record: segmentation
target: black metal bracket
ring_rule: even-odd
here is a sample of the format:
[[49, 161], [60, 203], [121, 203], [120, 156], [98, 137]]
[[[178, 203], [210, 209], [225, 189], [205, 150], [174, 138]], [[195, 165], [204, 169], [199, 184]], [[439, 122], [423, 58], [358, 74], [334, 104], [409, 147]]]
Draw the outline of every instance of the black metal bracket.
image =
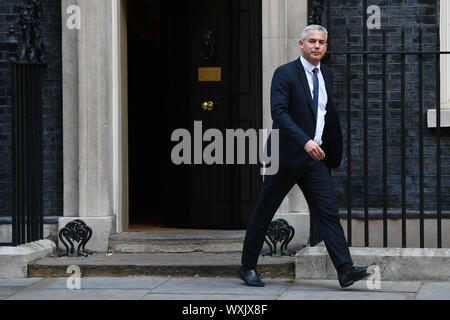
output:
[[43, 62], [45, 55], [45, 46], [41, 39], [42, 32], [41, 27], [43, 17], [42, 0], [30, 0], [25, 3], [23, 2], [19, 5], [20, 13], [17, 23], [22, 28], [23, 42], [19, 51], [19, 60], [33, 62]]
[[295, 232], [294, 228], [284, 219], [279, 219], [271, 222], [268, 229], [266, 234], [265, 241], [269, 247], [269, 251], [262, 254], [264, 256], [271, 256], [277, 252], [276, 247], [277, 247], [277, 243], [281, 243], [280, 251], [282, 256], [290, 256], [291, 252], [287, 248], [288, 245], [292, 240], [294, 238]]
[[[58, 256], [60, 257], [74, 255], [74, 241], [79, 243], [77, 250], [77, 257], [82, 256], [86, 257], [94, 253], [90, 250], [86, 249], [85, 246], [92, 236], [92, 230], [83, 220], [78, 219], [71, 222], [67, 223], [65, 227], [60, 230], [59, 234], [59, 238], [64, 245], [66, 249], [65, 251], [59, 250]], [[70, 246], [70, 251], [68, 245], [64, 238], [69, 242]]]
[[314, 24], [315, 25], [322, 25], [322, 16], [324, 9], [324, 7], [323, 0], [309, 0], [308, 3], [308, 24], [310, 25]]
[[201, 48], [200, 53], [202, 59], [205, 60], [215, 60], [217, 57], [216, 40], [216, 36], [214, 32], [212, 31], [207, 31], [206, 33], [201, 36], [201, 40], [200, 45]]

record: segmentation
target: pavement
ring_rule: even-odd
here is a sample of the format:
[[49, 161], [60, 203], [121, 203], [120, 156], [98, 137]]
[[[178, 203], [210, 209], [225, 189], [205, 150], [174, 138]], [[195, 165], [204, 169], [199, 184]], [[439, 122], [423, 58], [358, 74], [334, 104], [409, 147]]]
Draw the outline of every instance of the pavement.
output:
[[123, 277], [97, 277], [75, 278], [75, 273], [70, 277], [50, 278], [35, 278], [4, 280], [0, 280], [0, 300], [171, 300], [215, 301], [244, 300], [280, 301], [285, 300], [450, 300], [450, 281], [381, 281], [377, 283], [373, 281], [362, 280], [345, 289], [341, 289], [337, 280], [285, 279], [281, 278], [263, 279], [267, 286], [261, 288], [247, 287], [238, 277], [160, 277], [156, 276], [146, 277], [135, 276]]

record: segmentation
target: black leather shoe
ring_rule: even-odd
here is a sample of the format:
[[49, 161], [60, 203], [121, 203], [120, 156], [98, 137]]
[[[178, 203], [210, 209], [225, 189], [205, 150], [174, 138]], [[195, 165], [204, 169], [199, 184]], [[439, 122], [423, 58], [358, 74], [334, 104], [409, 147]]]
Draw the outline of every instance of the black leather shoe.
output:
[[351, 269], [345, 272], [338, 274], [338, 279], [341, 286], [343, 288], [347, 287], [353, 284], [354, 282], [365, 279], [373, 273], [373, 268], [375, 267], [375, 263], [374, 263], [367, 267], [353, 267], [352, 265]]
[[266, 285], [262, 282], [257, 273], [256, 270], [247, 270], [249, 271], [243, 270], [242, 267], [239, 271], [240, 280], [241, 278], [248, 286], [263, 287]]

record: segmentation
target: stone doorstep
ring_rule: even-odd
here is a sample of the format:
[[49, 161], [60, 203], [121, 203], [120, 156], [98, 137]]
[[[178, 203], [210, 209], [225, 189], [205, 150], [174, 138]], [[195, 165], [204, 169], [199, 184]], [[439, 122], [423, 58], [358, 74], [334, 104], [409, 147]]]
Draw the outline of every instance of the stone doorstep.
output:
[[242, 251], [242, 246], [245, 234], [245, 231], [196, 231], [194, 232], [149, 232], [135, 233], [131, 232], [118, 234], [110, 236], [109, 241], [109, 246], [114, 253], [169, 253], [195, 252], [199, 251], [206, 252], [238, 252]]
[[[231, 266], [210, 266], [206, 265], [190, 266], [156, 266], [148, 265], [144, 266], [130, 265], [122, 265], [116, 266], [106, 265], [102, 266], [92, 265], [80, 265], [80, 270], [82, 277], [119, 277], [142, 276], [150, 277], [155, 276], [188, 277], [238, 277], [239, 265]], [[67, 273], [69, 265], [42, 265], [30, 264], [28, 267], [28, 278], [48, 278], [69, 277], [71, 273]], [[262, 278], [275, 278], [290, 279], [295, 277], [295, 265], [293, 261], [291, 264], [271, 265], [262, 265], [258, 266], [258, 271]]]
[[37, 259], [43, 258], [55, 253], [56, 251], [56, 244], [50, 240], [40, 240], [35, 242], [22, 245], [15, 247], [0, 247], [0, 279], [27, 278], [27, 268], [28, 264]]
[[[49, 278], [60, 277], [68, 277], [67, 270], [70, 265], [75, 265], [79, 267], [83, 277], [105, 277], [109, 276], [116, 277], [141, 276], [164, 276], [185, 277], [192, 276], [215, 277], [237, 277], [240, 264], [241, 253], [236, 252], [222, 252], [218, 253], [196, 252], [188, 253], [147, 253], [127, 254], [117, 253], [110, 255], [96, 253], [86, 258], [44, 258], [35, 261], [28, 266], [28, 277], [34, 278], [39, 277]], [[258, 271], [263, 278], [293, 278], [295, 269], [295, 257], [260, 257]]]
[[[367, 248], [351, 247], [350, 252], [355, 266], [366, 266], [375, 263], [380, 267], [380, 280], [399, 280], [403, 281], [426, 280], [435, 281], [450, 280], [450, 249], [418, 248]], [[295, 268], [296, 278], [301, 279], [337, 279], [336, 271], [328, 254], [324, 246], [303, 248], [296, 256]]]
[[[111, 235], [109, 238], [109, 246], [113, 253], [168, 253], [207, 252], [211, 253], [226, 252], [242, 252], [242, 249], [245, 236], [245, 230], [216, 230], [212, 231], [206, 230], [198, 230], [194, 231], [172, 232], [127, 232]], [[301, 247], [295, 237], [288, 246], [288, 249], [292, 251], [299, 251]], [[263, 251], [267, 251], [269, 248], [265, 242], [263, 246]], [[277, 244], [277, 251], [280, 251], [280, 244]]]

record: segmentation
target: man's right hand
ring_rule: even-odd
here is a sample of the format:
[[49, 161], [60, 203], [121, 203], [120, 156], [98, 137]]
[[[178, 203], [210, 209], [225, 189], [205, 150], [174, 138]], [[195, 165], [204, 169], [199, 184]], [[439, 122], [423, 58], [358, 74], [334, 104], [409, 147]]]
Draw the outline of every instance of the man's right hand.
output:
[[314, 140], [310, 140], [304, 147], [305, 150], [313, 159], [318, 160], [322, 160], [325, 158], [325, 154], [323, 150], [320, 147]]

